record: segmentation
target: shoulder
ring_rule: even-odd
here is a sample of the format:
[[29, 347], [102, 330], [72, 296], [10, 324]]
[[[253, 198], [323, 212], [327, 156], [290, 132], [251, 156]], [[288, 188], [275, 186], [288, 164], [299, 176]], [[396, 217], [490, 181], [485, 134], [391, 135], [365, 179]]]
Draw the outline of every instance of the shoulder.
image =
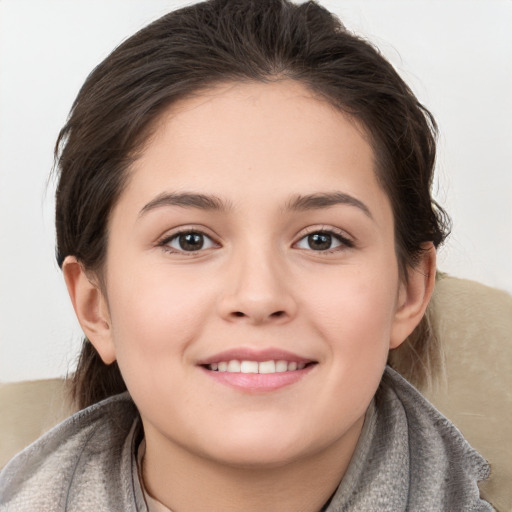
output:
[[[136, 440], [136, 433], [139, 426], [138, 413], [128, 393], [123, 393], [81, 411], [57, 426], [10, 461], [0, 473], [0, 511], [31, 511], [112, 510], [118, 508], [120, 496], [112, 496], [113, 492], [126, 494], [133, 490], [132, 473], [133, 444]], [[112, 508], [107, 505], [113, 498], [117, 504]]]
[[487, 479], [491, 470], [486, 461], [465, 439], [459, 430], [410, 384], [396, 372], [388, 367], [383, 377], [381, 387], [377, 395], [379, 413], [384, 419], [380, 428], [392, 429], [407, 446], [409, 471], [409, 491], [410, 505], [414, 510], [414, 503], [418, 506], [422, 503], [437, 503], [444, 510], [458, 509], [464, 503], [463, 510], [493, 510], [490, 505], [481, 500], [478, 482]]

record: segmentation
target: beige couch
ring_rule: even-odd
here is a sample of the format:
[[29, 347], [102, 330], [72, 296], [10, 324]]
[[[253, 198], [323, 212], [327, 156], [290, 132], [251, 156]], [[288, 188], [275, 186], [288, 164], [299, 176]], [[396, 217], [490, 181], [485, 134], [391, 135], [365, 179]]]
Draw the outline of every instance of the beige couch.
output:
[[[500, 511], [512, 511], [512, 297], [501, 291], [470, 281], [443, 276], [438, 282], [433, 302], [434, 328], [441, 340], [442, 357], [445, 365], [431, 388], [422, 391], [445, 415], [453, 421], [477, 450], [491, 463], [492, 474], [489, 480], [481, 484], [482, 494]], [[57, 379], [0, 385], [0, 467], [17, 452], [73, 411], [67, 397], [66, 381]]]

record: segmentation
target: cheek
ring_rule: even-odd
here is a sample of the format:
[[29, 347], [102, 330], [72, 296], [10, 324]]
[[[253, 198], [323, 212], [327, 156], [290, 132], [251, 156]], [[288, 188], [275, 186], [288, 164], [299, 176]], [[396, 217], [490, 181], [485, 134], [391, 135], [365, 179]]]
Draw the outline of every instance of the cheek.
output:
[[309, 293], [308, 300], [312, 317], [317, 329], [322, 332], [323, 338], [330, 340], [330, 349], [343, 357], [348, 367], [359, 362], [363, 366], [368, 364], [369, 360], [376, 358], [381, 361], [386, 359], [396, 306], [398, 283], [398, 273], [392, 265], [384, 278], [377, 269], [373, 272], [370, 271], [371, 267], [367, 266], [363, 271], [353, 268], [340, 272], [338, 278], [327, 278], [322, 281], [317, 281], [317, 287]]
[[331, 300], [324, 301], [318, 311], [318, 329], [323, 330], [322, 336], [328, 343], [331, 365], [326, 377], [326, 387], [338, 390], [337, 398], [343, 396], [343, 409], [357, 415], [363, 415], [379, 384], [387, 359], [395, 309], [397, 279], [375, 280], [370, 274], [356, 274], [344, 277], [343, 286], [331, 286], [326, 294]]
[[198, 336], [206, 314], [211, 307], [212, 294], [210, 290], [190, 283], [186, 275], [175, 272], [170, 276], [165, 277], [165, 269], [158, 268], [154, 265], [145, 269], [140, 267], [132, 278], [126, 279], [119, 275], [113, 277], [109, 292], [114, 343], [120, 367], [132, 365], [136, 361], [139, 368], [147, 364], [148, 368], [165, 360], [167, 364], [177, 362], [189, 343]]

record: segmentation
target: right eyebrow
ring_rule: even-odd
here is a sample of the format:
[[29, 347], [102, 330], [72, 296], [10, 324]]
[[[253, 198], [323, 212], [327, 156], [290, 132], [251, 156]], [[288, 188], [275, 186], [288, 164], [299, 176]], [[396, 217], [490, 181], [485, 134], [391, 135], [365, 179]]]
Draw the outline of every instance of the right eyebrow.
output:
[[213, 195], [209, 195], [198, 193], [162, 193], [154, 198], [143, 207], [139, 213], [139, 217], [155, 209], [167, 206], [177, 206], [187, 208], [194, 208], [213, 211], [225, 211], [230, 209], [230, 205], [218, 197]]
[[299, 211], [303, 211], [327, 208], [338, 205], [348, 205], [356, 208], [363, 212], [368, 217], [373, 220], [373, 217], [370, 210], [367, 205], [355, 197], [346, 193], [340, 192], [321, 192], [307, 195], [299, 195], [291, 198], [291, 200], [286, 204], [288, 209]]

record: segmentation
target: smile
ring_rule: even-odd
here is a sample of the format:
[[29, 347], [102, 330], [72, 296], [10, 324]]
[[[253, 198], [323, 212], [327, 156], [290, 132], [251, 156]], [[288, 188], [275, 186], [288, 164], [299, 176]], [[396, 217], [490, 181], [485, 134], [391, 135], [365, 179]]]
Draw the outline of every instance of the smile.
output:
[[306, 363], [299, 363], [294, 361], [278, 360], [270, 360], [261, 362], [250, 360], [231, 360], [229, 361], [223, 361], [207, 365], [207, 369], [212, 371], [234, 373], [257, 374], [269, 374], [287, 372], [305, 369]]
[[225, 385], [243, 392], [254, 393], [266, 393], [290, 386], [302, 380], [317, 366], [318, 362], [306, 357], [301, 356], [283, 350], [270, 348], [262, 350], [257, 350], [245, 348], [225, 351], [198, 362], [203, 372], [219, 384]]

